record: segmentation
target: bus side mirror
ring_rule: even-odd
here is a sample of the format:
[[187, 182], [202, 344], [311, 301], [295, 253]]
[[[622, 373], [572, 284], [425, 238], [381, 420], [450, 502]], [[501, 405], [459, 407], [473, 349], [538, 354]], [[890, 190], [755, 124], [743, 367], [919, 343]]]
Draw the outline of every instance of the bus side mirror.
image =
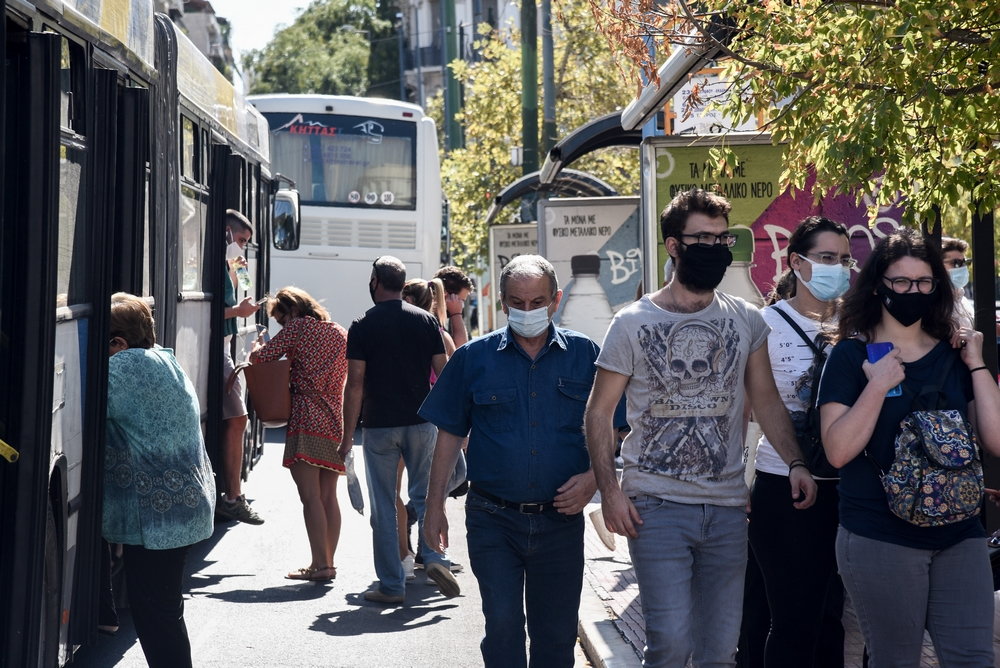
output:
[[272, 219], [273, 243], [275, 250], [293, 251], [299, 248], [301, 218], [300, 213], [299, 193], [295, 190], [287, 190], [283, 189], [274, 194], [274, 206]]

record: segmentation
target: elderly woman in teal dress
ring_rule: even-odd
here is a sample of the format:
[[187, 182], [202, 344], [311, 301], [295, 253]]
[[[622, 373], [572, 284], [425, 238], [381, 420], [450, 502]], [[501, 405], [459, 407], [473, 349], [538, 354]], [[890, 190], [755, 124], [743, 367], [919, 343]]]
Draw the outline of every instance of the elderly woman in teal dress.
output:
[[103, 523], [103, 537], [109, 542], [123, 544], [124, 570], [135, 629], [149, 666], [191, 667], [191, 651], [183, 616], [182, 583], [186, 558], [190, 546], [212, 536], [215, 494], [211, 468], [200, 428], [200, 408], [195, 389], [170, 350], [155, 345], [152, 313], [143, 299], [120, 292], [112, 297]]

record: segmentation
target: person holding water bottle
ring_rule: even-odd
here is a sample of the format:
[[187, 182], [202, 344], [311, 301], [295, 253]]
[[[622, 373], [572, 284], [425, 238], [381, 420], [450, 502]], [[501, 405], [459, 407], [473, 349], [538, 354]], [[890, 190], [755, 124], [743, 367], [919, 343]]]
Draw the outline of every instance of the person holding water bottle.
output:
[[[230, 390], [223, 392], [223, 431], [221, 443], [221, 482], [222, 492], [217, 504], [216, 513], [224, 518], [254, 525], [263, 524], [264, 520], [251, 508], [242, 492], [241, 479], [243, 456], [243, 436], [247, 423], [247, 410], [243, 398], [242, 381], [238, 375]], [[237, 284], [245, 290], [252, 287], [242, 250], [251, 239], [253, 230], [249, 220], [237, 211], [230, 209], [226, 213], [226, 231], [225, 306], [223, 369], [222, 382], [226, 384], [235, 369], [231, 353], [231, 339], [238, 331], [237, 318], [251, 317], [261, 306], [251, 296], [238, 301]]]
[[[836, 546], [838, 566], [855, 609], [872, 668], [919, 665], [925, 628], [929, 633], [942, 666], [993, 667], [993, 588], [984, 530], [978, 514], [982, 496], [981, 471], [968, 432], [976, 434], [979, 446], [991, 454], [1000, 455], [1000, 390], [982, 358], [982, 334], [966, 327], [957, 327], [952, 318], [955, 296], [939, 250], [916, 230], [902, 228], [878, 242], [842, 303], [836, 344], [828, 360], [819, 388], [822, 440], [829, 462], [840, 469], [840, 525]], [[908, 445], [907, 430], [940, 416], [950, 416], [947, 430], [919, 431], [924, 452], [942, 444], [965, 444], [972, 482], [953, 487], [951, 471], [940, 472], [918, 484], [909, 516], [904, 515], [906, 486], [895, 477], [901, 466], [919, 474], [931, 465], [898, 458]]]

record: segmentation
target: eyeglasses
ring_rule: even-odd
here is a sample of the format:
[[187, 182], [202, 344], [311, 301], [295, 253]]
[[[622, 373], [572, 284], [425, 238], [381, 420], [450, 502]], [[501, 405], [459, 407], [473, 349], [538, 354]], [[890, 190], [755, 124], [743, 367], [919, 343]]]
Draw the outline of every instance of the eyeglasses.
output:
[[946, 266], [950, 266], [952, 268], [959, 268], [964, 267], [971, 263], [971, 261], [965, 258], [955, 259], [945, 260], [944, 262]]
[[839, 256], [833, 253], [804, 253], [803, 255], [807, 257], [815, 257], [819, 259], [820, 264], [832, 266], [838, 263], [849, 269], [853, 269], [857, 267], [858, 261], [849, 256]]
[[913, 285], [916, 285], [919, 293], [926, 294], [933, 293], [936, 288], [938, 283], [938, 279], [930, 278], [911, 279], [906, 277], [900, 277], [892, 278], [883, 276], [882, 280], [886, 281], [892, 288], [895, 293], [900, 294], [904, 294], [910, 292]]
[[688, 237], [695, 238], [699, 246], [710, 247], [720, 244], [730, 247], [734, 246], [739, 236], [733, 234], [725, 233], [718, 235], [710, 233], [688, 234], [681, 233], [680, 237]]

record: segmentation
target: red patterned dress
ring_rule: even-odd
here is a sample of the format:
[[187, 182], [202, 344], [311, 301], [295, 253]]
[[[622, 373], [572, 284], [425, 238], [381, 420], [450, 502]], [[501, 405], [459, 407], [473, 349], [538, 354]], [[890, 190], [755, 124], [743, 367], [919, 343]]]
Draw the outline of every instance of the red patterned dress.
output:
[[283, 465], [288, 468], [296, 461], [344, 473], [344, 463], [338, 452], [343, 430], [343, 395], [348, 366], [346, 358], [347, 332], [337, 323], [319, 321], [310, 317], [299, 317], [289, 321], [277, 335], [255, 353], [253, 360], [261, 362], [277, 360], [295, 350], [290, 373], [292, 392], [292, 413], [287, 428]]

